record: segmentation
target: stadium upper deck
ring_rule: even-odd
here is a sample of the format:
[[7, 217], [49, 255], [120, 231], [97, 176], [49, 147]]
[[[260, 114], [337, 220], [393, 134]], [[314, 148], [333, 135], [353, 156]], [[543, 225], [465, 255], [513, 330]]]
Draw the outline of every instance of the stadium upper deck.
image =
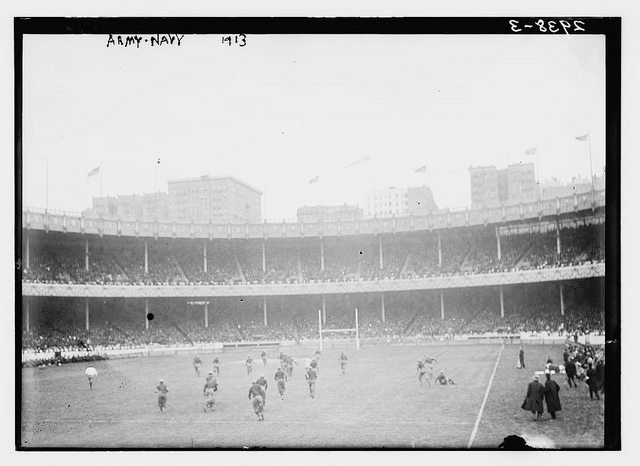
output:
[[[431, 227], [442, 220], [442, 216], [384, 219], [340, 224], [283, 224], [279, 235], [269, 236], [273, 224], [243, 225], [152, 224], [152, 231], [159, 234], [171, 228], [172, 235], [146, 236], [141, 222], [77, 219], [56, 215], [25, 213], [23, 220], [23, 291], [24, 295], [57, 296], [176, 296], [237, 295], [254, 296], [427, 289], [524, 283], [604, 276], [604, 192], [598, 192], [592, 203], [589, 195], [554, 200], [555, 214], [547, 215], [544, 202], [519, 206], [519, 220], [508, 220], [512, 208], [501, 208], [503, 219], [494, 223], [484, 223], [495, 211], [470, 211], [446, 214], [448, 227], [441, 229], [425, 228], [425, 222]], [[342, 234], [305, 237], [287, 234], [291, 226], [301, 234], [310, 229], [318, 233], [325, 228]], [[212, 231], [226, 229], [227, 236], [202, 238], [196, 234], [200, 227]], [[57, 284], [88, 285], [92, 288], [61, 287]], [[118, 234], [109, 234], [109, 223], [115, 222]], [[264, 235], [254, 237], [249, 233], [254, 229], [260, 229]], [[464, 226], [454, 227], [460, 215], [464, 216]], [[144, 291], [131, 291], [131, 285], [147, 287]], [[139, 236], [124, 234], [132, 226]], [[183, 226], [189, 228], [189, 235], [178, 234]], [[407, 231], [402, 225], [408, 220], [413, 227]], [[238, 228], [244, 231], [244, 236], [233, 234]], [[189, 291], [177, 285], [193, 285]], [[157, 291], [158, 285], [173, 291]], [[237, 284], [247, 285], [239, 292]]]

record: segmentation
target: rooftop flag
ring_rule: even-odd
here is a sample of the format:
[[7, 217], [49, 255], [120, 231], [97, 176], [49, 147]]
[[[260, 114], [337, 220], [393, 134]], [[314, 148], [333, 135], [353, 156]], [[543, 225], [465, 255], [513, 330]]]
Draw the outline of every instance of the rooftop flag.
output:
[[362, 163], [369, 161], [371, 157], [370, 156], [366, 156], [353, 162], [343, 167], [344, 169], [349, 168]]
[[589, 133], [584, 134], [586, 135], [576, 137], [575, 139], [581, 141], [586, 141], [589, 135]]
[[426, 166], [427, 165], [423, 166], [414, 170], [414, 173], [426, 173]]
[[90, 177], [99, 174], [100, 170], [100, 167], [96, 167], [87, 174], [87, 177]]
[[318, 182], [319, 180], [319, 175], [315, 177], [309, 181], [309, 184], [313, 184]]
[[525, 151], [525, 154], [528, 155], [532, 155], [536, 154], [537, 148], [534, 147], [534, 148], [529, 149]]

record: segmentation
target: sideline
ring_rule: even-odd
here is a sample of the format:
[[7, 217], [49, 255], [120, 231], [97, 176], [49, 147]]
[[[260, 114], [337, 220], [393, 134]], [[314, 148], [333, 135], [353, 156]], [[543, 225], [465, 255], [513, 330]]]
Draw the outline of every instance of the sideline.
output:
[[504, 349], [505, 345], [503, 344], [499, 353], [490, 379], [489, 384], [485, 393], [484, 398], [476, 419], [473, 430], [468, 443], [467, 448], [471, 448], [472, 445], [478, 430], [479, 425], [485, 406], [492, 384], [497, 368], [499, 364], [501, 355]]

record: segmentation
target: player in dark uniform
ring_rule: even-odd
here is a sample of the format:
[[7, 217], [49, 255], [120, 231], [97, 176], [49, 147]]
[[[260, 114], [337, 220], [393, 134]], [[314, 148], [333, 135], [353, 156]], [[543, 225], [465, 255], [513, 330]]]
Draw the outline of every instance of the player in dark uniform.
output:
[[417, 370], [418, 374], [419, 382], [422, 383], [423, 379], [426, 379], [430, 386], [431, 383], [430, 380], [424, 376], [426, 376], [426, 367], [423, 362], [422, 360], [418, 360], [417, 365]]
[[213, 361], [213, 369], [216, 373], [217, 376], [219, 376], [219, 358], [216, 356]]
[[263, 408], [263, 402], [265, 394], [261, 386], [257, 384], [255, 380], [253, 380], [252, 385], [249, 391], [249, 398], [252, 402], [254, 411], [257, 416], [259, 421], [264, 421]]
[[194, 359], [193, 357], [193, 363], [194, 369], [198, 377], [200, 376], [200, 367], [202, 363], [202, 362], [198, 355], [195, 355]]
[[162, 379], [159, 381], [159, 385], [156, 388], [156, 389], [155, 393], [158, 394], [158, 405], [160, 409], [161, 413], [166, 408], [167, 394], [169, 390], [168, 389], [164, 383]]
[[277, 383], [278, 391], [281, 396], [283, 396], [285, 392], [286, 386], [286, 375], [282, 368], [278, 368], [278, 369], [274, 377]]
[[318, 361], [317, 357], [315, 357], [311, 360], [310, 365], [310, 367], [314, 370], [318, 372], [319, 372], [319, 368]]
[[341, 354], [339, 357], [340, 364], [343, 375], [346, 373], [347, 357], [344, 353], [345, 352], [341, 352]]
[[429, 364], [438, 363], [438, 362], [435, 358], [427, 357], [429, 356], [424, 356], [423, 360], [425, 364]]
[[310, 392], [311, 398], [315, 398], [315, 391], [317, 376], [317, 371], [312, 368], [308, 368], [305, 377], [308, 383]]
[[263, 405], [266, 406], [266, 392], [268, 387], [268, 383], [265, 378], [264, 374], [261, 374], [259, 378], [257, 379], [256, 383], [262, 387], [264, 394]]
[[262, 362], [263, 360], [263, 365], [266, 366], [267, 364], [267, 353], [264, 351], [262, 351], [261, 356]]
[[253, 366], [254, 362], [250, 355], [249, 355], [245, 363], [246, 364], [247, 374], [250, 375], [253, 369]]
[[204, 386], [204, 394], [205, 400], [204, 411], [206, 414], [208, 407], [215, 411], [215, 400], [214, 395], [218, 388], [218, 383], [216, 379], [210, 371], [208, 376], [206, 382]]
[[441, 385], [445, 385], [450, 384], [448, 385], [453, 385], [455, 384], [453, 380], [445, 376], [444, 372], [440, 372], [438, 376], [434, 381], [435, 384], [440, 383]]

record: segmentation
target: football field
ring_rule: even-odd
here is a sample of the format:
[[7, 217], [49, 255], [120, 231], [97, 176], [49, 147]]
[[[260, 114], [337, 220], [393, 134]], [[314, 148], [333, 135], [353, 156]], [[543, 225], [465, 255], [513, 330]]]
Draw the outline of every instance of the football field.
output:
[[[366, 448], [496, 448], [508, 434], [524, 436], [530, 445], [560, 448], [599, 448], [604, 442], [604, 401], [590, 400], [586, 383], [570, 390], [561, 374], [553, 377], [560, 384], [562, 409], [555, 422], [546, 414], [541, 422], [533, 422], [531, 414], [520, 408], [534, 370], [543, 370], [547, 354], [555, 361], [562, 361], [562, 346], [525, 346], [527, 370], [515, 369], [518, 345], [420, 346], [347, 348], [345, 352], [349, 358], [346, 373], [342, 375], [338, 359], [341, 349], [325, 349], [319, 362], [320, 370], [314, 399], [310, 398], [301, 359], [312, 356], [312, 351], [293, 348], [284, 350], [298, 362], [283, 398], [277, 392], [274, 375], [278, 366], [278, 350], [271, 350], [266, 368], [259, 357], [261, 350], [226, 351], [218, 354], [221, 364], [215, 412], [204, 412], [204, 376], [212, 367], [213, 353], [203, 354], [200, 378], [194, 373], [191, 354], [112, 360], [95, 363], [99, 378], [91, 391], [84, 375], [87, 364], [22, 369], [22, 402], [21, 447], [97, 448]], [[416, 374], [417, 360], [424, 356], [434, 357], [439, 362], [432, 367], [434, 377], [442, 370], [456, 385], [437, 386], [419, 382]], [[251, 380], [262, 374], [269, 383], [263, 422], [258, 422], [248, 397]], [[154, 391], [159, 379], [163, 379], [169, 390], [166, 412], [160, 413]], [[249, 353], [256, 362], [252, 376], [247, 374], [244, 362]]]

